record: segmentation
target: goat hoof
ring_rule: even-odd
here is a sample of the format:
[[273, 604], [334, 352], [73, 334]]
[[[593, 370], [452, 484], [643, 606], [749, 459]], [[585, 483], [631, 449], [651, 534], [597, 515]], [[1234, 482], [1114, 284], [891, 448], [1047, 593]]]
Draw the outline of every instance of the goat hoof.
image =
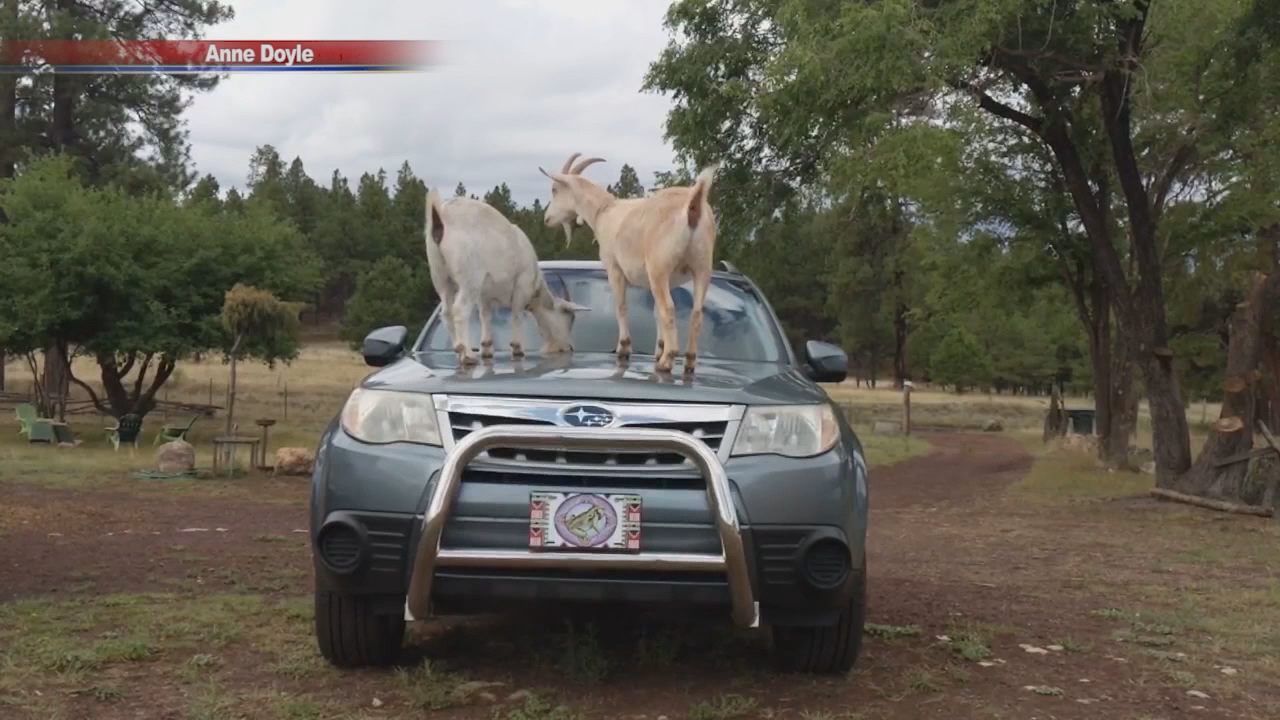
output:
[[513, 358], [523, 357], [525, 353], [524, 353], [523, 349], [522, 344], [518, 343], [512, 343], [510, 347]]
[[494, 357], [494, 353], [492, 347], [483, 347], [480, 356], [483, 359], [491, 359]]
[[686, 356], [684, 370], [686, 373], [690, 373], [694, 371], [696, 364], [696, 354], [690, 354]]

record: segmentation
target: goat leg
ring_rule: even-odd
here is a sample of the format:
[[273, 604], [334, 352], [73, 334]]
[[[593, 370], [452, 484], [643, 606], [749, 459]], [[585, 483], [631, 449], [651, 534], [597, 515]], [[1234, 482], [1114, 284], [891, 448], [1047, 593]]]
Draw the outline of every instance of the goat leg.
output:
[[519, 303], [514, 303], [511, 309], [510, 320], [511, 324], [510, 337], [510, 345], [513, 359], [517, 359], [524, 356], [523, 343], [523, 314], [524, 310]]
[[479, 308], [481, 331], [481, 353], [480, 355], [482, 359], [490, 359], [494, 356], [493, 348], [494, 342], [492, 328], [492, 318], [493, 308], [491, 303], [485, 302], [480, 304]]
[[700, 334], [702, 329], [704, 300], [710, 284], [710, 267], [695, 272], [693, 299], [689, 325], [689, 335], [686, 341], [686, 350], [685, 373], [692, 372], [695, 367], [698, 351]]
[[627, 317], [626, 280], [619, 268], [609, 265], [607, 269], [608, 280], [615, 298], [615, 308], [619, 337], [615, 351], [619, 361], [627, 361], [631, 355], [632, 343]]
[[660, 321], [659, 330], [662, 338], [663, 348], [661, 354], [656, 358], [655, 367], [659, 372], [671, 372], [679, 346], [674, 315], [674, 306], [671, 295], [669, 277], [666, 273], [650, 269], [648, 274], [650, 287], [655, 300], [655, 308]]
[[436, 283], [441, 289], [440, 294], [441, 312], [448, 334], [450, 342], [456, 347], [459, 342], [459, 337], [457, 331], [454, 309], [456, 298], [456, 293], [449, 288], [447, 282]]
[[455, 351], [458, 355], [461, 365], [467, 366], [476, 364], [476, 359], [472, 351], [471, 334], [471, 312], [475, 304], [470, 298], [459, 294], [455, 299], [453, 309], [454, 322], [459, 334], [455, 338]]

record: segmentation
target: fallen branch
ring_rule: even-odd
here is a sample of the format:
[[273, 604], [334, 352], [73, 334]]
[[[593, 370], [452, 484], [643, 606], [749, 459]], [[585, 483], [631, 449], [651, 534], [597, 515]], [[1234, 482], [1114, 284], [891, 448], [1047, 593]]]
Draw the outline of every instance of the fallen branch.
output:
[[1150, 491], [1153, 496], [1183, 503], [1231, 513], [1263, 517], [1272, 517], [1272, 509], [1263, 507], [1210, 499], [1160, 488], [1154, 488]]

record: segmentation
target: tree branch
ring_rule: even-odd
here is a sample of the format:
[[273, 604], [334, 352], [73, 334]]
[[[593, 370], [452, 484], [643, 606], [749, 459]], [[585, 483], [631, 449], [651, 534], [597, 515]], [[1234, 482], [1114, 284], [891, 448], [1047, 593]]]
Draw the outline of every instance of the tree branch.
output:
[[154, 398], [159, 390], [169, 378], [176, 367], [176, 360], [168, 355], [162, 355], [151, 383], [144, 395], [138, 399], [139, 409], [149, 411], [154, 405]]
[[1188, 139], [1185, 143], [1178, 147], [1164, 171], [1152, 184], [1151, 193], [1153, 197], [1151, 205], [1151, 211], [1153, 218], [1158, 220], [1162, 213], [1167, 201], [1171, 189], [1181, 172], [1191, 163], [1196, 153], [1196, 145], [1192, 139]]
[[69, 381], [84, 389], [88, 394], [95, 408], [105, 413], [110, 414], [110, 409], [108, 405], [101, 400], [91, 386], [77, 377], [74, 373], [69, 357], [64, 355], [63, 360], [65, 368]]
[[[142, 391], [142, 388], [146, 373], [154, 354], [152, 353], [146, 353], [144, 357], [134, 384], [133, 393], [134, 402], [136, 403]], [[125, 373], [121, 373], [122, 378]]]
[[1043, 118], [1036, 117], [1020, 111], [1006, 104], [996, 100], [985, 92], [969, 84], [961, 82], [952, 82], [952, 88], [969, 94], [977, 100], [980, 108], [996, 116], [1013, 122], [1026, 128], [1039, 135], [1044, 125]]

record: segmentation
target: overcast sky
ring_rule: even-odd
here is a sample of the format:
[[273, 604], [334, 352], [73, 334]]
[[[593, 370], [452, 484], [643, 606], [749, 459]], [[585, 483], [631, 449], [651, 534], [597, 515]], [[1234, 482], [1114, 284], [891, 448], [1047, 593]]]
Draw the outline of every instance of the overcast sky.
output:
[[244, 187], [250, 153], [261, 144], [273, 144], [287, 162], [300, 155], [310, 176], [325, 186], [333, 169], [341, 169], [354, 188], [361, 173], [385, 168], [391, 181], [406, 158], [420, 178], [450, 194], [459, 180], [478, 195], [505, 181], [520, 204], [549, 196], [549, 185], [537, 167], [556, 168], [574, 151], [607, 158], [586, 172], [599, 182], [614, 182], [623, 163], [632, 164], [647, 188], [655, 171], [671, 169], [673, 153], [662, 137], [668, 98], [640, 92], [643, 75], [668, 40], [661, 22], [669, 0], [469, 0], [462, 2], [383, 0], [364, 9], [346, 0], [231, 0], [238, 17], [209, 31], [209, 39], [257, 40], [322, 39], [419, 39], [443, 41], [439, 64], [421, 73], [385, 74], [233, 73], [214, 92], [197, 97], [188, 113], [193, 158], [200, 173], [212, 173], [223, 187]]

